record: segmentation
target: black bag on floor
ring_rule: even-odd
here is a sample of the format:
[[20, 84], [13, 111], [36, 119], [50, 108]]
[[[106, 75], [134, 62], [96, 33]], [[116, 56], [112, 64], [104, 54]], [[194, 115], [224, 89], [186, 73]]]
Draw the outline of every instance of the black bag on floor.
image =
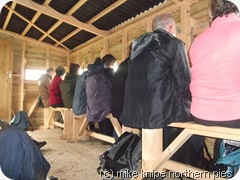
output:
[[141, 159], [141, 137], [136, 134], [126, 132], [121, 135], [111, 147], [99, 157], [100, 163], [100, 165], [97, 170], [100, 175], [106, 175], [105, 171], [106, 172], [110, 173], [112, 177], [116, 176], [119, 178], [132, 178], [130, 177], [120, 177], [118, 176], [123, 176], [129, 174], [123, 172], [132, 172], [136, 171], [139, 164], [139, 160]]

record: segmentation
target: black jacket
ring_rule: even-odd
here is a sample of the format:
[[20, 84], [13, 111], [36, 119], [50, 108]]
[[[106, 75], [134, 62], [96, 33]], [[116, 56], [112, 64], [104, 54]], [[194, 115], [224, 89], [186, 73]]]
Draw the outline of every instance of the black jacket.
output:
[[128, 58], [122, 62], [118, 67], [117, 71], [114, 74], [112, 84], [112, 89], [111, 106], [111, 110], [112, 114], [114, 117], [119, 119], [120, 116], [123, 108], [124, 98], [125, 90], [125, 86], [128, 73], [128, 66], [129, 58]]
[[126, 82], [126, 86], [123, 110], [120, 119], [123, 125], [130, 127], [152, 129], [161, 128], [172, 122], [186, 120], [190, 119], [190, 114], [189, 110], [190, 104], [190, 94], [189, 90], [190, 78], [190, 73], [189, 66], [184, 45], [184, 43], [167, 32], [162, 30], [159, 30], [152, 33], [146, 33], [134, 41], [132, 47], [130, 57], [128, 72], [128, 77]]

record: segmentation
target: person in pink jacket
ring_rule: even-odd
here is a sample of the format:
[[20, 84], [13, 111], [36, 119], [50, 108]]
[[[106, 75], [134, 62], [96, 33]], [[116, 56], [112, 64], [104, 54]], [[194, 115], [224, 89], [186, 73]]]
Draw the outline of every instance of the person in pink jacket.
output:
[[192, 65], [191, 70], [191, 81], [190, 88], [192, 96], [191, 113], [194, 121], [198, 123], [211, 126], [213, 125], [240, 128], [240, 22], [239, 11], [236, 5], [229, 1], [225, 0], [212, 0], [211, 10], [212, 18], [211, 26], [197, 37], [190, 48], [189, 54]]

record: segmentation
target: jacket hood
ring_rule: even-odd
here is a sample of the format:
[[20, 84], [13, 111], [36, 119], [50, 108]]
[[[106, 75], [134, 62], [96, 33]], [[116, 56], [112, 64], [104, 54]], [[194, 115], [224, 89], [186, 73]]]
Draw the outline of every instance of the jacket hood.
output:
[[160, 47], [159, 37], [159, 33], [161, 32], [165, 33], [174, 38], [175, 38], [175, 37], [166, 31], [161, 29], [159, 30], [157, 30], [153, 32], [149, 32], [144, 34], [138, 38], [133, 41], [131, 50], [130, 59], [131, 60], [132, 60], [137, 56], [153, 41], [157, 41]]
[[88, 68], [88, 71], [86, 72], [86, 76], [88, 76], [88, 77], [93, 75], [103, 70], [104, 70], [104, 68], [102, 64], [89, 64], [87, 68]]

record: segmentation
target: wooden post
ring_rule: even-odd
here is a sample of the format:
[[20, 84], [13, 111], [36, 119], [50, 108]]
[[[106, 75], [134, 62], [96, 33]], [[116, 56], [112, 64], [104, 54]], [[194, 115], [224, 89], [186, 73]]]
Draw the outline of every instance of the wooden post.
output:
[[142, 171], [145, 172], [153, 172], [157, 163], [159, 162], [161, 155], [163, 151], [163, 130], [161, 129], [142, 129]]

